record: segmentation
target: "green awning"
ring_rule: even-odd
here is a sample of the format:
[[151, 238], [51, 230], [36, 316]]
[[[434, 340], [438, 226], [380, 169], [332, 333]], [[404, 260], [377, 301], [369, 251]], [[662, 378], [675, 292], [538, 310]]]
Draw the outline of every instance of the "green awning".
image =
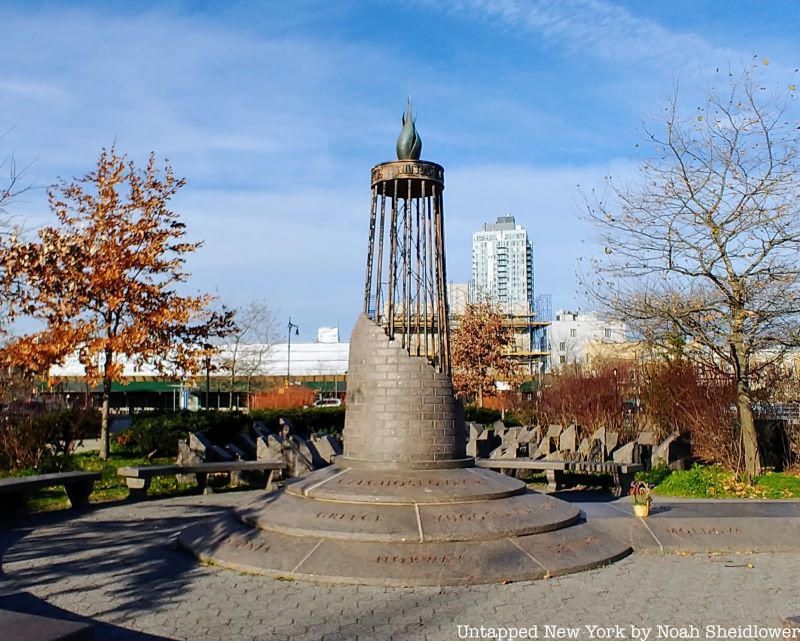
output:
[[154, 380], [152, 381], [133, 381], [126, 383], [112, 383], [112, 392], [171, 392], [182, 387], [180, 383], [175, 382]]
[[315, 381], [311, 382], [304, 382], [303, 385], [319, 393], [327, 393], [346, 392], [346, 382], [342, 381], [337, 382], [331, 381]]
[[[150, 380], [152, 381], [132, 381], [125, 383], [112, 382], [112, 393], [171, 393], [181, 387], [179, 383], [175, 383], [168, 381]], [[87, 390], [85, 382], [77, 380], [72, 381], [60, 381], [52, 387], [52, 391], [66, 393], [83, 393]], [[88, 388], [90, 393], [98, 393], [102, 392], [102, 385], [98, 384]], [[39, 391], [47, 391], [46, 386], [42, 386]]]

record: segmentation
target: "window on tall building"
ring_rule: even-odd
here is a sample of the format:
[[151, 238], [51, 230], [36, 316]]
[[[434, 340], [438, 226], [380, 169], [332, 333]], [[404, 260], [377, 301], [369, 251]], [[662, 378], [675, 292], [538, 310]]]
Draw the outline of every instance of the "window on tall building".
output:
[[573, 329], [570, 329], [570, 337], [574, 337], [573, 338], [577, 336], [577, 331], [575, 328], [571, 328]]
[[610, 328], [605, 328], [604, 331], [604, 336], [606, 339], [610, 339], [612, 336], [612, 332]]
[[565, 351], [566, 349], [566, 343], [565, 341], [561, 341], [560, 343], [559, 341], [559, 351]]
[[559, 360], [560, 364], [565, 364], [566, 362], [566, 357], [565, 355], [561, 355]]

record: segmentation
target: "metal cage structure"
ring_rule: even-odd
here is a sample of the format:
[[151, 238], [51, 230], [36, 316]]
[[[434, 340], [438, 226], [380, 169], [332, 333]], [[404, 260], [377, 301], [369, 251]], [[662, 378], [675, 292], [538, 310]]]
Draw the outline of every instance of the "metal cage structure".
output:
[[427, 358], [441, 373], [451, 374], [449, 317], [447, 289], [443, 210], [444, 170], [442, 166], [432, 162], [411, 159], [381, 163], [372, 169], [372, 194], [364, 298], [364, 313], [383, 327], [391, 340], [398, 340], [410, 356]]

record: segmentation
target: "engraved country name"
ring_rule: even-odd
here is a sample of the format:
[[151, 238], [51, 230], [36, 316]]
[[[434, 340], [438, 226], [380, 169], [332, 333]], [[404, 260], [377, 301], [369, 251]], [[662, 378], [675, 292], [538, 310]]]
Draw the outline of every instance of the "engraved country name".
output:
[[434, 565], [444, 565], [461, 562], [464, 558], [464, 554], [438, 555], [433, 553], [428, 555], [379, 555], [376, 559], [376, 563], [408, 564], [411, 565], [425, 564]]
[[725, 536], [739, 535], [742, 531], [738, 528], [732, 527], [725, 528], [703, 527], [686, 528], [672, 527], [667, 529], [667, 533], [677, 536], [700, 536], [704, 535]]
[[443, 479], [441, 480], [425, 479], [346, 479], [348, 478], [337, 479], [336, 484], [344, 486], [388, 487], [436, 487], [459, 486], [482, 483], [481, 479], [465, 478], [459, 479]]
[[330, 520], [353, 521], [374, 521], [376, 522], [380, 520], [380, 516], [376, 514], [360, 513], [328, 512], [318, 512], [314, 516], [319, 519]]

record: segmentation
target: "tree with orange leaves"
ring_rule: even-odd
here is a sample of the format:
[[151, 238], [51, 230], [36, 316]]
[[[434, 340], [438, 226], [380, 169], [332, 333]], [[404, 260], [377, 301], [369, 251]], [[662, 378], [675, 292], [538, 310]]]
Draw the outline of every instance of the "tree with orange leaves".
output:
[[505, 324], [502, 313], [494, 306], [488, 303], [468, 304], [451, 337], [452, 371], [452, 378], [455, 390], [460, 397], [473, 397], [482, 408], [484, 394], [490, 394], [496, 391], [496, 381], [516, 382], [519, 377], [517, 369], [508, 354], [514, 342], [513, 329]]
[[181, 295], [177, 288], [189, 278], [183, 267], [187, 256], [203, 243], [184, 241], [185, 226], [168, 206], [169, 201], [185, 184], [185, 180], [176, 178], [168, 162], [160, 170], [152, 153], [142, 171], [113, 147], [101, 151], [95, 170], [71, 182], [62, 181], [48, 191], [50, 206], [59, 223], [39, 229], [38, 239], [29, 241], [13, 236], [0, 247], [0, 277], [5, 293], [16, 301], [15, 313], [38, 319], [43, 328], [14, 340], [1, 350], [6, 362], [46, 375], [51, 365], [76, 352], [90, 383], [102, 382], [101, 458], [107, 458], [109, 450], [108, 416], [111, 384], [122, 376], [123, 359], [152, 364], [165, 373], [196, 371], [207, 336], [226, 332], [233, 320], [230, 314], [212, 314], [206, 310], [211, 298], [205, 295]]

